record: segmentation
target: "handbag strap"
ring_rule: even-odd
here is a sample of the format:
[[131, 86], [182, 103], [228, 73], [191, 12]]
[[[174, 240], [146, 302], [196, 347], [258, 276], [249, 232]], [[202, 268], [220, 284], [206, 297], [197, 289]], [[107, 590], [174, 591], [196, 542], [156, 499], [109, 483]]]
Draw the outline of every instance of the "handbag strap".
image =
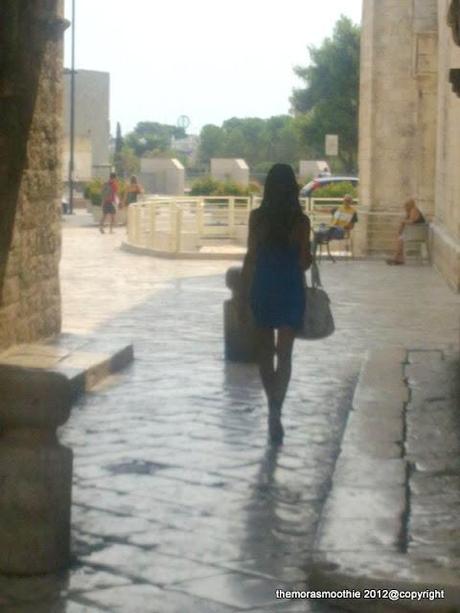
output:
[[[315, 288], [319, 288], [323, 286], [322, 285], [319, 269], [315, 259], [313, 261], [310, 269], [311, 283], [311, 287]], [[307, 273], [306, 275], [305, 273], [305, 287], [308, 287]]]

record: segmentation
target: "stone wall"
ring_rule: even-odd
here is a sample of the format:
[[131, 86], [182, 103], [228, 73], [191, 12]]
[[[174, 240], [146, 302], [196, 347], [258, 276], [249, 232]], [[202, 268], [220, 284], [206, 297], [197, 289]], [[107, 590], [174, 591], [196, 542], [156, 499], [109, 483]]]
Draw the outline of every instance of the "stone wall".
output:
[[438, 0], [439, 18], [439, 75], [441, 75], [438, 92], [438, 119], [436, 177], [436, 213], [432, 228], [432, 251], [434, 263], [453, 288], [460, 292], [460, 142], [458, 128], [460, 124], [460, 99], [453, 91], [448, 79], [449, 69], [460, 68], [460, 48], [454, 44], [451, 30], [447, 27], [446, 16], [450, 0]]
[[33, 341], [60, 332], [60, 294], [58, 272], [60, 252], [60, 204], [61, 192], [60, 174], [62, 98], [62, 34], [66, 26], [61, 0], [3, 0], [0, 6], [0, 135], [0, 199], [2, 210], [0, 225], [0, 349], [15, 343]]

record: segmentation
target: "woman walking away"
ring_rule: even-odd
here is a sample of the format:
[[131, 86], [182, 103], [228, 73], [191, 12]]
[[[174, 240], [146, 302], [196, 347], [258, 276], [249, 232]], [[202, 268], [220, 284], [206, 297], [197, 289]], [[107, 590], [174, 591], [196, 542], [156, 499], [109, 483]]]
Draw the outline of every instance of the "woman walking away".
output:
[[243, 266], [243, 301], [249, 302], [257, 328], [258, 340], [258, 359], [261, 378], [268, 402], [268, 424], [270, 438], [273, 444], [282, 444], [284, 432], [281, 421], [281, 413], [291, 374], [291, 359], [296, 330], [302, 326], [305, 307], [304, 272], [311, 265], [310, 240], [310, 223], [308, 217], [302, 213], [298, 197], [298, 187], [292, 167], [285, 164], [275, 164], [267, 175], [262, 203], [259, 209], [252, 211], [249, 221], [248, 249]]

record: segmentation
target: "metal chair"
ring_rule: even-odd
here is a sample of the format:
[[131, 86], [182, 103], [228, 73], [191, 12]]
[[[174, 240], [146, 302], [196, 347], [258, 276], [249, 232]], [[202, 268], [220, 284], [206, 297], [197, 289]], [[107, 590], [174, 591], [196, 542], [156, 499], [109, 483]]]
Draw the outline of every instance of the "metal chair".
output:
[[331, 261], [335, 263], [337, 259], [331, 254], [329, 243], [332, 241], [343, 241], [345, 244], [345, 250], [349, 255], [352, 260], [353, 256], [352, 230], [345, 230], [343, 238], [332, 238], [330, 239], [325, 236], [323, 236], [316, 241], [316, 243], [319, 248], [318, 261], [320, 262], [322, 258], [322, 253], [323, 245], [326, 245], [327, 255]]

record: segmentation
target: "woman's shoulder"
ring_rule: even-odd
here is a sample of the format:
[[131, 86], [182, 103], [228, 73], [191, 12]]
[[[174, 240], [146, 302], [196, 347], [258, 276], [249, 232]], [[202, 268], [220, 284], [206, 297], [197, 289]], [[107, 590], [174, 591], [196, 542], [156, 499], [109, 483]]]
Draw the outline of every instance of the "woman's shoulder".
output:
[[259, 208], [255, 209], [254, 209], [250, 212], [249, 219], [249, 223], [252, 225], [258, 225], [264, 218], [264, 213], [260, 206]]

